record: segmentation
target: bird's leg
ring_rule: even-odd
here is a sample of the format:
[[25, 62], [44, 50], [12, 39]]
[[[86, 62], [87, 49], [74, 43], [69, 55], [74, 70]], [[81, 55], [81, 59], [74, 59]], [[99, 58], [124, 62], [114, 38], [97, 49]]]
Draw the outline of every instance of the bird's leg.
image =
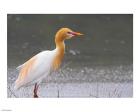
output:
[[34, 98], [38, 98], [37, 92], [38, 90], [39, 84], [38, 86], [36, 82], [34, 88]]

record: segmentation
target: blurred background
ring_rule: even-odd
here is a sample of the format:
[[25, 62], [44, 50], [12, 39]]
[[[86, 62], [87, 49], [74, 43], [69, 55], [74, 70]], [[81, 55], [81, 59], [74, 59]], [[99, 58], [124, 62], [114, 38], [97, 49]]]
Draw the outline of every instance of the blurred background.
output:
[[[7, 41], [8, 53], [7, 57], [8, 61], [8, 75], [7, 79], [8, 83], [8, 97], [31, 97], [30, 94], [21, 94], [21, 91], [15, 92], [13, 89], [13, 84], [16, 79], [18, 75], [18, 71], [16, 71], [16, 67], [23, 63], [33, 56], [41, 51], [46, 50], [53, 50], [55, 47], [54, 38], [55, 34], [60, 28], [65, 27], [71, 28], [72, 30], [83, 33], [85, 35], [82, 37], [76, 38], [66, 41], [66, 50], [65, 57], [63, 61], [61, 72], [55, 73], [47, 78], [47, 83], [51, 84], [46, 88], [42, 85], [41, 87], [43, 92], [43, 89], [50, 89], [51, 93], [43, 93], [42, 96], [47, 97], [57, 97], [58, 95], [58, 90], [62, 91], [61, 97], [125, 97], [132, 97], [133, 91], [133, 33], [133, 14], [7, 14]], [[77, 84], [76, 86], [82, 89], [74, 89], [73, 84]], [[68, 92], [72, 90], [77, 92], [74, 93]], [[117, 93], [117, 94], [113, 91], [122, 91]], [[65, 85], [69, 86], [64, 89]], [[56, 86], [57, 92], [52, 92], [55, 91]], [[89, 90], [84, 89], [86, 88], [90, 88]], [[83, 83], [85, 85], [79, 85]], [[98, 88], [94, 87], [98, 85]], [[115, 86], [117, 89], [114, 90]], [[88, 91], [88, 93], [84, 92]], [[94, 95], [90, 95], [94, 93]], [[126, 92], [123, 91], [126, 90]]]

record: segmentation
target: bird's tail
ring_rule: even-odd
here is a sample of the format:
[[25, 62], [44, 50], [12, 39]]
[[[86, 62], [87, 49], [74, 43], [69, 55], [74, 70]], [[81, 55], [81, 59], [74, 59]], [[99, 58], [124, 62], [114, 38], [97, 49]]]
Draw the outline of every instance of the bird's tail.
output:
[[18, 90], [21, 86], [21, 84], [18, 80], [18, 79], [15, 81], [14, 90]]

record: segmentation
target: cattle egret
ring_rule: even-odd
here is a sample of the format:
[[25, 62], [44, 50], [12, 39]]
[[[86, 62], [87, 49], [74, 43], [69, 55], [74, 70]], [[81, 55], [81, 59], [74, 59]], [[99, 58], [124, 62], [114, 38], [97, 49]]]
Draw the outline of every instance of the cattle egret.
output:
[[20, 69], [18, 78], [17, 79], [15, 82], [15, 89], [19, 89], [20, 87], [27, 86], [33, 84], [34, 84], [34, 88], [33, 93], [34, 98], [38, 98], [37, 92], [38, 90], [39, 85], [42, 81], [45, 78], [54, 71], [58, 70], [62, 61], [63, 57], [64, 57], [65, 49], [65, 45], [64, 41], [67, 39], [70, 39], [76, 36], [78, 36], [83, 35], [83, 34], [76, 32], [75, 32], [68, 28], [62, 28], [56, 33], [55, 37], [55, 41], [56, 47], [55, 49], [51, 51], [49, 50], [43, 51], [39, 53], [31, 58], [26, 62], [18, 67], [16, 68]]

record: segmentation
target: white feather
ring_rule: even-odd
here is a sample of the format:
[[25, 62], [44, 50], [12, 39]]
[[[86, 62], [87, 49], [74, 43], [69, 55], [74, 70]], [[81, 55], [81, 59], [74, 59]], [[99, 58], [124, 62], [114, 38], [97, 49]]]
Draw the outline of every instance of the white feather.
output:
[[[13, 88], [17, 89], [23, 86], [25, 86], [36, 83], [40, 83], [43, 79], [44, 78], [51, 73], [52, 69], [52, 66], [53, 60], [57, 52], [57, 49], [50, 51], [43, 51], [36, 55], [36, 60], [34, 65], [30, 72], [28, 73], [24, 79], [17, 83], [17, 80], [15, 83], [15, 87]], [[18, 67], [17, 66], [18, 71], [20, 69], [25, 65], [23, 64]]]

